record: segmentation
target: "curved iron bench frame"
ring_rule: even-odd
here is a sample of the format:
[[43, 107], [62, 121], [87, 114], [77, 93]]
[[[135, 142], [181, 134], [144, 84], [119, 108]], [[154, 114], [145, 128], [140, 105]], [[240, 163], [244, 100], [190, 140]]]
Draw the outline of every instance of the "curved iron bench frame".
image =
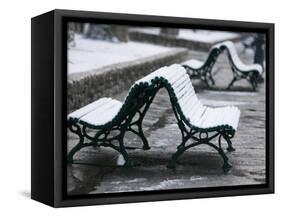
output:
[[[210, 81], [213, 86], [215, 82], [212, 75], [212, 70], [215, 63], [219, 55], [225, 51], [223, 50], [227, 50], [227, 54], [229, 62], [231, 66], [231, 69], [233, 73], [233, 78], [229, 84], [227, 88], [229, 90], [234, 83], [239, 80], [244, 79], [248, 81], [252, 87], [254, 91], [256, 91], [258, 83], [258, 79], [260, 78], [261, 74], [260, 72], [255, 69], [251, 70], [242, 70], [237, 67], [234, 61], [228, 46], [224, 42], [220, 43], [217, 43], [219, 44], [213, 46], [210, 50], [207, 58], [203, 64], [200, 68], [193, 68], [193, 67], [186, 64], [182, 64], [182, 65], [190, 76], [191, 79], [196, 78], [203, 80], [206, 83], [207, 87], [210, 87], [209, 83]], [[233, 43], [230, 41], [225, 41], [228, 43]], [[236, 49], [235, 52], [237, 52]]]
[[[228, 145], [227, 149], [229, 152], [234, 151], [231, 140], [235, 133], [235, 129], [228, 125], [224, 125], [211, 128], [199, 128], [191, 124], [189, 120], [184, 116], [173, 88], [166, 78], [156, 76], [151, 80], [151, 84], [144, 82], [134, 85], [119, 112], [113, 120], [107, 124], [102, 126], [96, 126], [83, 122], [72, 119], [68, 120], [68, 126], [71, 131], [79, 136], [79, 143], [68, 153], [68, 161], [73, 163], [73, 155], [83, 147], [92, 146], [100, 147], [98, 146], [110, 147], [119, 152], [124, 158], [125, 162], [124, 166], [133, 166], [132, 160], [130, 159], [123, 142], [126, 131], [133, 132], [141, 138], [143, 143], [143, 149], [146, 150], [150, 148], [148, 142], [143, 133], [142, 126], [143, 119], [158, 90], [164, 87], [168, 92], [172, 106], [173, 111], [177, 120], [177, 124], [181, 132], [182, 138], [182, 142], [177, 147], [177, 151], [172, 156], [167, 166], [169, 168], [175, 168], [177, 160], [185, 151], [193, 147], [203, 144], [205, 144], [215, 149], [221, 156], [224, 162], [223, 167], [223, 172], [228, 172], [232, 167], [222, 147], [221, 141], [222, 137], [226, 141]], [[87, 132], [87, 128], [98, 130], [94, 137], [90, 136]], [[110, 137], [110, 132], [118, 130], [121, 133]], [[216, 145], [211, 141], [218, 138], [218, 145]], [[84, 141], [85, 137], [91, 141], [86, 144]], [[185, 144], [192, 139], [194, 142], [188, 145]], [[137, 114], [139, 115], [136, 121], [132, 121]], [[112, 144], [115, 139], [119, 145]], [[133, 125], [137, 127], [137, 130], [133, 129]]]
[[[252, 87], [254, 91], [256, 91], [258, 84], [258, 79], [263, 75], [259, 71], [255, 69], [249, 70], [243, 70], [238, 68], [235, 63], [231, 54], [230, 50], [229, 50], [230, 48], [224, 44], [223, 43], [220, 47], [224, 50], [227, 50], [227, 54], [231, 69], [233, 73], [233, 78], [229, 84], [227, 88], [229, 90], [233, 84], [237, 81], [244, 79], [248, 81]], [[233, 52], [237, 52], [236, 50]], [[262, 65], [261, 68], [262, 70]], [[237, 55], [238, 57], [238, 54]]]
[[201, 67], [197, 68], [195, 68], [191, 66], [186, 64], [182, 64], [182, 65], [186, 70], [191, 79], [200, 79], [206, 83], [207, 87], [210, 87], [210, 82], [212, 86], [213, 84], [214, 86], [215, 82], [212, 75], [212, 71], [214, 64], [215, 64], [218, 57], [222, 51], [222, 50], [216, 47], [215, 47], [210, 50], [206, 60], [205, 61]]
[[[157, 84], [166, 88], [168, 92], [172, 106], [173, 111], [177, 120], [177, 124], [181, 132], [182, 142], [177, 146], [177, 150], [172, 156], [167, 166], [169, 168], [176, 168], [176, 163], [179, 157], [187, 150], [198, 145], [205, 144], [215, 149], [221, 156], [224, 162], [223, 165], [223, 171], [228, 172], [232, 167], [223, 149], [221, 142], [222, 138], [228, 143], [227, 151], [230, 152], [236, 151], [235, 150], [232, 145], [231, 139], [235, 136], [235, 129], [228, 125], [223, 125], [215, 127], [209, 128], [199, 128], [191, 124], [189, 120], [184, 115], [173, 88], [167, 79], [162, 77], [158, 77], [153, 79], [152, 83]], [[218, 138], [218, 145], [216, 145], [211, 141]], [[195, 142], [186, 145], [187, 142], [192, 140]], [[205, 134], [205, 137], [202, 136]], [[213, 133], [213, 135], [209, 135]]]
[[[113, 119], [112, 121], [104, 125], [98, 126], [92, 125], [88, 123], [71, 118], [68, 121], [68, 129], [79, 137], [79, 141], [77, 145], [72, 148], [68, 155], [68, 162], [73, 162], [73, 157], [76, 152], [85, 147], [91, 146], [98, 147], [102, 146], [106, 147], [110, 147], [119, 152], [124, 158], [125, 162], [124, 166], [132, 166], [133, 163], [129, 157], [123, 142], [126, 131], [129, 131], [139, 136], [143, 143], [143, 149], [146, 150], [150, 149], [148, 142], [143, 132], [142, 127], [142, 122], [146, 113], [156, 94], [159, 89], [151, 86], [146, 83], [141, 83], [133, 86], [123, 104], [123, 105], [118, 113]], [[87, 129], [97, 130], [95, 136], [93, 137], [87, 133]], [[91, 142], [84, 142], [86, 137]], [[111, 135], [113, 131], [118, 134], [116, 135]], [[114, 144], [115, 140], [119, 145]], [[136, 116], [138, 120], [133, 120]]]

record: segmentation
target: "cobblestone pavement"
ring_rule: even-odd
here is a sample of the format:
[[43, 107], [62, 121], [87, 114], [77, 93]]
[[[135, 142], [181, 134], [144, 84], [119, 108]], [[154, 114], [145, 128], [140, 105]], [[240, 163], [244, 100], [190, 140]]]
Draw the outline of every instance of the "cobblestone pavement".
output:
[[[129, 154], [137, 165], [132, 168], [125, 168], [120, 165], [120, 155], [108, 148], [84, 148], [75, 155], [76, 164], [68, 164], [68, 194], [90, 194], [110, 192], [144, 191], [183, 188], [190, 188], [220, 186], [248, 185], [265, 183], [265, 92], [264, 83], [260, 84], [257, 92], [252, 92], [249, 83], [239, 81], [232, 91], [224, 91], [233, 76], [226, 58], [223, 54], [218, 60], [214, 70], [216, 85], [207, 91], [201, 81], [194, 81], [199, 99], [206, 105], [212, 106], [237, 105], [241, 111], [240, 123], [236, 134], [232, 141], [236, 151], [227, 154], [233, 166], [232, 170], [226, 175], [222, 170], [222, 160], [218, 153], [209, 147], [203, 145], [189, 150], [180, 157], [176, 170], [167, 169], [166, 164], [180, 142], [181, 138], [172, 110], [166, 90], [161, 90], [156, 97], [147, 114], [144, 121], [144, 130], [151, 147], [149, 151], [143, 151], [141, 141], [129, 132], [126, 136], [125, 145], [137, 149], [128, 149]], [[79, 141], [75, 135], [68, 133], [68, 145], [69, 149]], [[189, 56], [204, 60], [206, 53], [191, 51]], [[252, 52], [240, 53], [244, 62], [250, 62], [252, 58]], [[118, 95], [110, 96], [123, 101], [127, 93], [126, 91]]]

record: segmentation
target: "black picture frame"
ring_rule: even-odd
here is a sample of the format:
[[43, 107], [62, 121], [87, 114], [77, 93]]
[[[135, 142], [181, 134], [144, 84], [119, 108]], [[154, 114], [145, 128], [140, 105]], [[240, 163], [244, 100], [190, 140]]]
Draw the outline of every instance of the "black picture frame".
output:
[[[274, 23], [264, 23], [233, 21], [154, 16], [80, 11], [62, 10], [54, 10], [33, 18], [31, 23], [32, 69], [32, 112], [32, 119], [31, 170], [32, 174], [31, 181], [31, 198], [54, 207], [61, 207], [104, 204], [167, 200], [245, 195], [274, 193]], [[264, 32], [267, 38], [266, 55], [267, 60], [266, 73], [266, 184], [262, 185], [219, 187], [191, 189], [141, 192], [132, 192], [108, 194], [70, 196], [65, 194], [66, 164], [65, 156], [66, 124], [66, 93], [67, 89], [65, 60], [66, 56], [66, 21], [94, 21], [109, 23], [144, 26], [157, 26], [191, 28], [197, 28], [215, 30], [224, 30], [250, 32]]]

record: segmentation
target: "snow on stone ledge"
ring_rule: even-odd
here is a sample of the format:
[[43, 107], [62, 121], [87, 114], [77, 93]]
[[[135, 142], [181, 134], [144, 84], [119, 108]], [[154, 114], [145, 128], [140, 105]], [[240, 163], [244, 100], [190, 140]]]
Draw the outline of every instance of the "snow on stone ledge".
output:
[[[200, 30], [188, 29], [180, 29], [177, 38], [181, 39], [185, 39], [191, 41], [206, 43], [212, 44], [227, 40], [231, 40], [240, 37], [240, 34], [235, 32], [221, 31]], [[134, 28], [130, 30], [154, 35], [160, 35], [160, 28], [148, 27], [146, 28]]]
[[222, 31], [217, 31], [199, 30], [195, 30], [197, 31], [185, 29], [181, 29], [179, 33], [178, 39], [179, 38], [181, 38], [186, 39], [191, 41], [195, 41], [209, 43], [215, 43], [226, 40], [234, 39], [240, 36], [239, 35], [238, 33]]
[[164, 53], [172, 50], [172, 48], [148, 44], [135, 42], [119, 43], [115, 43], [104, 41], [88, 39], [83, 38], [78, 36], [76, 39], [76, 47], [68, 49], [68, 73], [70, 74], [88, 71], [91, 70], [118, 63], [135, 60], [146, 57]]

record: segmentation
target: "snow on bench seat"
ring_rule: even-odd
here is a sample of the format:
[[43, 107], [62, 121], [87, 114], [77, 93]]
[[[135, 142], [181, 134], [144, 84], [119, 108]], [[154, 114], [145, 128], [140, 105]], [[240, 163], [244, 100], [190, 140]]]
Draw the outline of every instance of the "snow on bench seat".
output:
[[235, 130], [237, 130], [240, 114], [239, 108], [231, 106], [226, 106], [228, 107], [224, 107], [214, 108], [205, 107], [204, 106], [205, 110], [201, 115], [199, 119], [190, 118], [191, 125], [192, 124], [199, 127], [204, 129], [207, 128], [213, 128], [219, 126], [227, 125], [232, 127]]
[[117, 100], [109, 98], [102, 98], [81, 108], [73, 112], [68, 115], [68, 119], [70, 119], [78, 121], [83, 123], [83, 122], [91, 125], [98, 126], [104, 125], [113, 120], [114, 118], [118, 113], [122, 106], [121, 102]]
[[164, 74], [162, 71], [162, 77], [167, 79], [172, 87], [175, 94], [177, 98], [178, 103], [181, 110], [186, 119], [194, 126], [198, 128], [203, 129], [218, 127], [229, 126], [233, 128], [233, 130], [237, 130], [240, 115], [240, 111], [237, 107], [231, 106], [213, 108], [202, 105], [196, 94], [189, 76], [185, 73], [185, 69], [179, 65], [173, 65], [166, 68]]
[[213, 48], [216, 47], [218, 48], [223, 47], [227, 48], [229, 55], [232, 60], [235, 67], [239, 70], [244, 72], [253, 71], [257, 71], [260, 75], [263, 73], [263, 69], [261, 65], [257, 64], [253, 64], [247, 65], [242, 62], [239, 57], [234, 44], [230, 41], [224, 41], [226, 42], [219, 43], [213, 46]]
[[202, 67], [204, 64], [205, 63], [196, 59], [191, 59], [189, 60], [188, 60], [182, 63], [182, 65], [186, 65], [194, 69], [198, 69]]

